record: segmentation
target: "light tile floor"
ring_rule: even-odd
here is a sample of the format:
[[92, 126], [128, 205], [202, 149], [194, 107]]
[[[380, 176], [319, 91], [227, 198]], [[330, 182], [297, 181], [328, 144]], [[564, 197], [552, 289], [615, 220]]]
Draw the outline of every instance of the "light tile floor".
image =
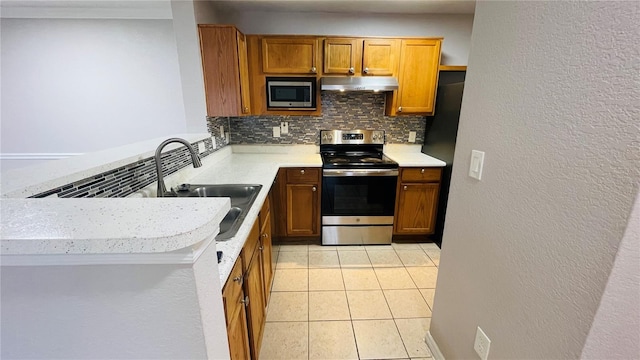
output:
[[430, 324], [440, 253], [439, 247], [432, 243], [419, 244], [396, 244], [380, 246], [348, 246], [290, 245], [273, 246], [274, 258], [277, 258], [275, 275], [268, 309], [260, 358], [265, 360], [274, 359], [426, 359], [433, 357], [423, 339]]

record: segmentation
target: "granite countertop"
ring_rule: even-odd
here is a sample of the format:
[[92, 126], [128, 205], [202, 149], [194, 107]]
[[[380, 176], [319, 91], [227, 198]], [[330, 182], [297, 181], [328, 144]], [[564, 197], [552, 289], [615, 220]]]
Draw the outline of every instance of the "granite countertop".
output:
[[438, 159], [425, 154], [421, 152], [421, 145], [390, 144], [391, 145], [385, 145], [384, 152], [388, 157], [397, 162], [398, 162], [400, 167], [444, 167], [446, 163]]
[[[153, 190], [155, 183], [137, 194], [139, 198], [101, 199], [2, 199], [2, 255], [35, 254], [92, 254], [157, 253], [174, 251], [191, 246], [215, 235], [219, 229], [219, 223], [229, 209], [229, 198], [211, 198], [145, 199]], [[221, 285], [225, 283], [269, 192], [280, 167], [322, 167], [322, 162], [317, 147], [301, 145], [275, 146], [227, 146], [203, 160], [204, 167], [196, 169], [190, 167], [165, 180], [167, 188], [183, 183], [200, 184], [259, 184], [263, 186], [236, 235], [227, 241], [216, 242], [216, 248], [224, 253], [219, 268]], [[421, 153], [419, 145], [387, 145], [384, 152], [402, 166], [442, 167], [446, 163]]]
[[185, 198], [133, 199], [128, 198], [94, 199], [79, 198], [81, 199], [3, 199], [1, 203], [2, 229], [1, 255], [102, 254], [162, 253], [183, 249], [209, 238], [219, 231], [219, 223], [231, 206], [228, 198], [189, 199]]

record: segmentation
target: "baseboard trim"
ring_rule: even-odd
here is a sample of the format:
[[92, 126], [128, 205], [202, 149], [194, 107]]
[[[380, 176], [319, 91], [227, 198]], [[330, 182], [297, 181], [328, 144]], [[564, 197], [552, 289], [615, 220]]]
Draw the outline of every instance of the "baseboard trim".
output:
[[432, 355], [435, 360], [445, 360], [445, 358], [439, 348], [437, 344], [431, 334], [428, 330], [425, 338], [427, 345], [431, 351]]

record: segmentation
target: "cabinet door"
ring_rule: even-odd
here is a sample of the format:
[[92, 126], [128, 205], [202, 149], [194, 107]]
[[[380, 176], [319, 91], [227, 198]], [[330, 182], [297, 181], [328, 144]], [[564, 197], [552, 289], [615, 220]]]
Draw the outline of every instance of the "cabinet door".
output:
[[248, 269], [245, 274], [245, 292], [249, 299], [247, 306], [250, 344], [251, 351], [253, 359], [257, 359], [259, 354], [262, 337], [262, 332], [264, 327], [265, 315], [264, 286], [262, 272], [262, 255], [261, 251], [256, 251], [253, 256]]
[[262, 50], [263, 72], [269, 74], [269, 73], [284, 74], [317, 74], [316, 64], [317, 50], [317, 42], [316, 38], [297, 38], [275, 37], [262, 38]]
[[323, 71], [325, 74], [348, 75], [354, 75], [356, 72], [356, 58], [359, 54], [359, 41], [355, 39], [341, 38], [324, 39], [324, 66]]
[[233, 360], [245, 360], [250, 358], [250, 354], [248, 337], [248, 333], [246, 317], [244, 306], [241, 303], [235, 314], [231, 315], [229, 323], [227, 327], [228, 339], [231, 358]]
[[228, 340], [230, 351], [231, 359], [237, 359], [241, 360], [248, 359], [250, 355], [247, 324], [244, 300], [242, 268], [240, 259], [238, 259], [230, 274], [229, 278], [223, 289], [223, 299], [227, 326]]
[[[199, 25], [201, 51], [207, 109], [207, 116], [238, 116], [249, 111], [249, 93], [248, 76], [241, 81], [242, 73], [248, 75], [248, 65], [246, 61], [246, 46], [242, 46], [245, 51], [239, 55], [239, 34], [244, 40], [244, 35], [238, 32], [234, 26]], [[247, 83], [242, 85], [243, 80]]]
[[239, 66], [240, 90], [241, 110], [242, 114], [251, 114], [250, 103], [250, 96], [249, 73], [249, 69], [247, 53], [247, 46], [246, 39], [245, 35], [237, 31], [237, 46]]
[[402, 40], [401, 45], [401, 53], [399, 71], [399, 87], [395, 104], [395, 112], [398, 114], [432, 114], [434, 109], [438, 75], [438, 69], [440, 58], [440, 40]]
[[396, 225], [396, 233], [401, 234], [429, 234], [434, 233], [435, 219], [439, 189], [439, 183], [401, 183], [398, 192], [398, 207]]
[[[275, 268], [275, 264], [273, 261], [272, 256], [271, 221], [269, 212], [267, 212], [261, 232], [261, 247], [263, 263], [263, 278], [264, 284], [265, 306], [267, 305], [269, 300], [273, 276]], [[261, 217], [263, 216], [261, 212]]]
[[367, 39], [369, 40], [364, 40], [362, 64], [362, 71], [363, 75], [376, 76], [392, 76], [396, 74], [398, 61], [400, 55], [399, 46], [399, 40], [393, 39]]
[[318, 211], [319, 203], [318, 188], [317, 184], [286, 184], [287, 210], [287, 236], [310, 236], [319, 234], [319, 220]]

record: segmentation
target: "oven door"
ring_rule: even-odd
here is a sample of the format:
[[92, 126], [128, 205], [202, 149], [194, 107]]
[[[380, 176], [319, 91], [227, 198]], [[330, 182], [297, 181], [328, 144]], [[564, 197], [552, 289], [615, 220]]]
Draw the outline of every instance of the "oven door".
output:
[[322, 181], [322, 243], [326, 245], [384, 244], [390, 243], [392, 232], [398, 169], [342, 170], [324, 169]]
[[389, 216], [394, 217], [397, 177], [398, 170], [394, 169], [366, 170], [342, 170], [324, 169], [322, 181], [322, 217], [338, 216], [343, 217], [359, 216], [357, 217]]

